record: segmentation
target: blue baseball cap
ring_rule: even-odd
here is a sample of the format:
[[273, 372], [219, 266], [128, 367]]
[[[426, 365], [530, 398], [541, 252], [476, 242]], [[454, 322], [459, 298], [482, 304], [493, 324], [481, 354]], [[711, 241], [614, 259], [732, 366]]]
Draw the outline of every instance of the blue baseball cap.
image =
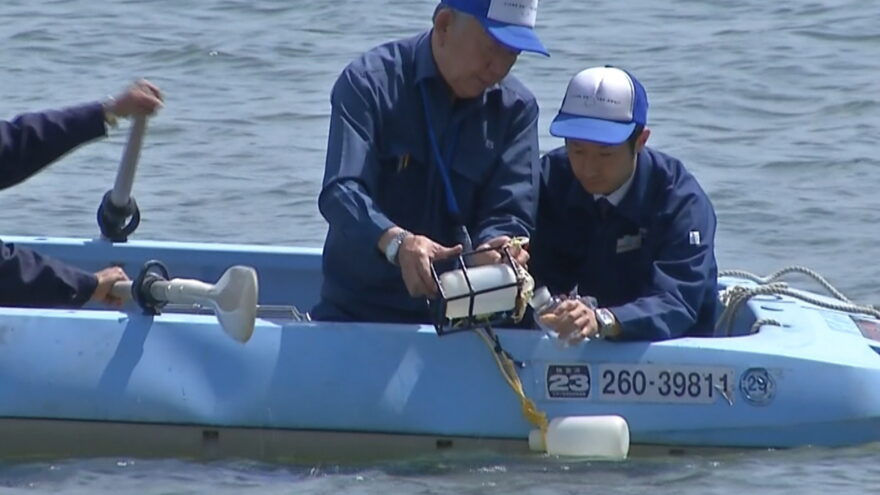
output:
[[501, 44], [515, 51], [529, 51], [549, 56], [548, 52], [537, 36], [534, 30], [538, 6], [538, 0], [441, 0], [441, 5], [445, 5], [455, 10], [469, 14], [477, 18], [491, 36]]
[[586, 69], [575, 75], [570, 81], [560, 110], [550, 126], [550, 132], [553, 136], [610, 145], [621, 144], [627, 140], [637, 125], [645, 126], [647, 122], [648, 101], [646, 91], [640, 82], [628, 72], [615, 67], [607, 66]]

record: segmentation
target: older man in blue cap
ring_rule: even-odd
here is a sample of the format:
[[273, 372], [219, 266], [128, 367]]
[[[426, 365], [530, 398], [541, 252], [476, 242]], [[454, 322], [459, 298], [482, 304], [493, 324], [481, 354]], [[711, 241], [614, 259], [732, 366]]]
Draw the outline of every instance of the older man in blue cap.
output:
[[626, 340], [660, 340], [680, 336], [712, 333], [717, 303], [717, 268], [714, 253], [716, 218], [712, 204], [696, 180], [677, 159], [645, 146], [651, 131], [647, 127], [648, 102], [645, 89], [634, 76], [616, 67], [594, 67], [577, 73], [569, 84], [559, 113], [551, 125], [550, 133], [566, 140], [565, 146], [548, 153], [543, 159], [541, 195], [536, 233], [532, 240], [530, 270], [537, 280], [558, 295], [572, 292], [598, 300], [596, 309], [583, 298], [569, 298], [539, 319], [539, 323], [557, 331], [562, 339], [572, 342], [598, 337]]
[[[539, 160], [537, 130], [538, 108], [533, 94], [508, 72], [522, 50], [548, 54], [534, 32], [538, 0], [442, 0], [435, 11], [432, 30], [374, 48], [352, 62], [338, 78], [331, 94], [332, 108], [323, 188], [319, 197], [319, 209], [330, 225], [324, 248], [322, 298], [311, 314], [314, 319], [344, 321], [427, 322], [428, 318], [427, 297], [434, 297], [436, 289], [430, 271], [431, 263], [452, 257], [473, 247], [501, 246], [515, 236], [529, 236], [537, 207]], [[499, 262], [497, 253], [489, 252], [474, 264]], [[525, 264], [529, 254], [523, 251], [515, 253], [518, 261]]]

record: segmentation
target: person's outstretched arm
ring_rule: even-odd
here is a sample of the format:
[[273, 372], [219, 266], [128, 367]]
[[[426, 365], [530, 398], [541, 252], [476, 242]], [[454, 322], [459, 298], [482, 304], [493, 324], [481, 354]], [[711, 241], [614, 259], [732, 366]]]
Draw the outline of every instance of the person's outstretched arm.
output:
[[147, 81], [142, 80], [135, 83], [117, 97], [105, 103], [95, 102], [63, 109], [21, 114], [8, 122], [0, 120], [0, 189], [11, 187], [27, 179], [68, 152], [81, 145], [106, 135], [106, 120], [118, 117], [127, 117], [133, 115], [148, 115], [154, 113], [161, 105], [162, 96], [158, 88]]
[[120, 306], [123, 301], [112, 295], [111, 290], [114, 283], [129, 279], [120, 267], [108, 267], [93, 274], [50, 257], [42, 255], [30, 249], [0, 242], [0, 306], [24, 307], [79, 308], [90, 300], [114, 306]]
[[25, 180], [76, 147], [80, 145], [106, 135], [104, 109], [101, 103], [96, 102], [65, 109], [23, 114], [15, 118], [10, 122], [0, 121], [0, 188], [8, 188]]

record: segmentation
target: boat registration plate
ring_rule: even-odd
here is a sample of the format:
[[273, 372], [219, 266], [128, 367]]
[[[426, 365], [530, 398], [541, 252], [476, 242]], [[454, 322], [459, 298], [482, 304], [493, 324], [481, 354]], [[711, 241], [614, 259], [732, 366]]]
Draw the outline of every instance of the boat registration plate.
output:
[[679, 365], [675, 366], [659, 365], [604, 364], [599, 366], [599, 382], [598, 399], [602, 401], [627, 402], [710, 404], [720, 400], [729, 401], [733, 394], [734, 376], [734, 369], [724, 367]]

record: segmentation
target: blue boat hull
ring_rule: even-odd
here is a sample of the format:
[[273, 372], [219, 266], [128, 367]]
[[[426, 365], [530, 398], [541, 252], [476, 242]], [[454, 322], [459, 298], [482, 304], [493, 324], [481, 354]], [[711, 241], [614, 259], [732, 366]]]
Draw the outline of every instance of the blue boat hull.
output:
[[[474, 332], [438, 337], [430, 326], [301, 322], [282, 317], [259, 318], [251, 341], [243, 345], [227, 338], [211, 314], [172, 313], [148, 317], [132, 306], [123, 312], [95, 309], [74, 310], [0, 309], [0, 413], [2, 445], [22, 430], [31, 435], [53, 431], [37, 443], [42, 453], [52, 451], [52, 438], [90, 445], [102, 438], [100, 428], [125, 435], [144, 432], [138, 441], [161, 453], [182, 442], [192, 448], [187, 453], [216, 450], [229, 438], [237, 438], [244, 455], [271, 451], [272, 456], [314, 456], [333, 445], [345, 452], [347, 442], [373, 448], [398, 439], [416, 451], [465, 446], [476, 447], [500, 445], [525, 451], [529, 425], [520, 412], [520, 403], [500, 375], [491, 352]], [[736, 320], [737, 337], [684, 338], [660, 343], [615, 343], [596, 341], [565, 349], [536, 331], [498, 330], [504, 349], [525, 365], [518, 371], [526, 392], [549, 417], [616, 414], [627, 419], [633, 444], [691, 447], [775, 448], [807, 445], [840, 446], [880, 441], [880, 343], [866, 338], [853, 317], [783, 296], [754, 297]], [[100, 241], [20, 238], [15, 241], [95, 270], [110, 261], [124, 264], [131, 276], [148, 258], [164, 260], [173, 276], [216, 280], [229, 265], [246, 263], [259, 271], [261, 304], [312, 306], [320, 286], [320, 251], [312, 249], [146, 242], [114, 245]], [[764, 326], [754, 335], [746, 330], [757, 318], [774, 318], [783, 326]], [[123, 453], [135, 449], [123, 436], [119, 443], [100, 441]], [[173, 434], [179, 427], [195, 433]]]

